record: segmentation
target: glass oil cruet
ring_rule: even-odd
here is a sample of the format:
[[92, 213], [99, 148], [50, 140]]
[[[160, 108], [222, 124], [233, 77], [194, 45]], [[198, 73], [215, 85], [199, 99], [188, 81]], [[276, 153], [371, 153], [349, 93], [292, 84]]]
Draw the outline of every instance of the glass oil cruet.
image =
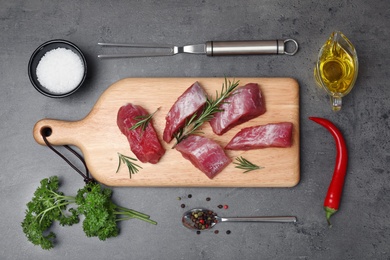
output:
[[314, 71], [314, 76], [317, 84], [329, 95], [333, 111], [340, 111], [342, 104], [342, 98], [351, 91], [355, 83], [358, 73], [358, 57], [355, 48], [345, 35], [338, 31], [336, 31], [331, 34], [329, 38], [320, 50]]

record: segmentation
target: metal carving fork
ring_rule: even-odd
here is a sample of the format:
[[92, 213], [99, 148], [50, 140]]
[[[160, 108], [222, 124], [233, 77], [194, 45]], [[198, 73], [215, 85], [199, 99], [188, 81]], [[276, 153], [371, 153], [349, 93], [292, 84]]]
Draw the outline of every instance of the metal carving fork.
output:
[[[251, 55], [274, 54], [279, 54], [294, 55], [298, 50], [298, 43], [292, 39], [287, 39], [285, 40], [270, 40], [248, 41], [209, 41], [203, 44], [186, 45], [181, 47], [173, 45], [155, 44], [138, 44], [116, 43], [98, 43], [98, 45], [106, 47], [124, 47], [149, 49], [149, 51], [141, 53], [113, 54], [101, 54], [97, 56], [100, 58], [121, 58], [144, 57], [171, 56], [179, 53], [200, 54], [205, 54], [209, 56], [238, 55]], [[292, 44], [292, 51], [286, 51], [287, 44]], [[154, 49], [154, 51], [150, 51], [150, 49]]]

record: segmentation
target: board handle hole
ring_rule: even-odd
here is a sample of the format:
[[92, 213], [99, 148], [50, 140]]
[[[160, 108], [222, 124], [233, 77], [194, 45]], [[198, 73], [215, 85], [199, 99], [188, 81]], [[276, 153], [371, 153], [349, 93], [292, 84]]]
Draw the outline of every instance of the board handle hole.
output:
[[52, 129], [49, 127], [45, 127], [41, 129], [41, 135], [45, 137], [47, 137], [51, 136], [52, 132]]

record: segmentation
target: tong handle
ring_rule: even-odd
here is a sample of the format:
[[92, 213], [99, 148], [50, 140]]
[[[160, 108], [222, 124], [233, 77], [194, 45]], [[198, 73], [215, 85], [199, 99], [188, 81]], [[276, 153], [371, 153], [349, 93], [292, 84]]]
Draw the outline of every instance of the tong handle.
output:
[[[239, 55], [250, 55], [273, 54], [279, 54], [294, 55], [298, 50], [298, 44], [295, 40], [291, 39], [284, 40], [268, 40], [246, 41], [212, 41], [206, 42], [206, 54], [209, 56]], [[292, 51], [287, 51], [285, 46], [291, 42], [294, 46]]]

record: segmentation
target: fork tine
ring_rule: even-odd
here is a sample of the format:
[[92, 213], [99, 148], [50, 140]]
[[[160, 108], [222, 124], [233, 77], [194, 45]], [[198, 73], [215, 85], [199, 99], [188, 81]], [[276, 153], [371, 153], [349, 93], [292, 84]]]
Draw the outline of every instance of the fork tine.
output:
[[161, 49], [165, 49], [164, 51], [160, 50], [161, 51], [149, 52], [139, 53], [117, 54], [104, 54], [98, 55], [98, 58], [121, 58], [142, 57], [150, 57], [167, 56], [171, 56], [175, 54], [175, 49], [176, 51], [177, 47], [173, 45], [161, 44], [148, 43], [144, 44], [122, 43], [99, 43], [97, 44], [101, 46], [112, 47], [121, 47], [140, 48]]
[[156, 52], [154, 53], [137, 53], [119, 54], [102, 54], [98, 55], [98, 58], [103, 58], [101, 59], [108, 58], [124, 58], [143, 57], [152, 57], [167, 56], [171, 56], [175, 54], [172, 52]]
[[112, 47], [125, 47], [144, 48], [173, 48], [176, 46], [169, 44], [162, 44], [146, 43], [142, 44], [130, 43], [99, 43], [97, 44], [101, 46]]

